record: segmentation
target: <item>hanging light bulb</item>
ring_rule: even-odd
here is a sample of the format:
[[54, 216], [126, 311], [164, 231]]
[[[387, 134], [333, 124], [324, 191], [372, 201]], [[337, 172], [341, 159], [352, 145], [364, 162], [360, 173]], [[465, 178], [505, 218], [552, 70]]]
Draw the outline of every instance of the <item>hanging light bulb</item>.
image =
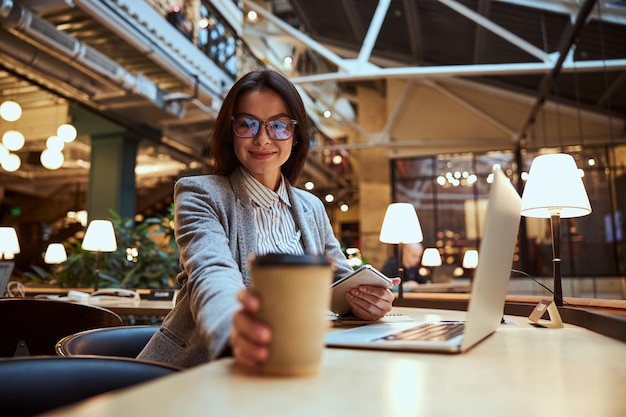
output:
[[63, 140], [65, 142], [70, 142], [74, 141], [77, 136], [77, 129], [71, 124], [63, 124], [58, 127], [57, 132], [57, 136]]
[[57, 136], [49, 136], [46, 142], [46, 148], [52, 151], [60, 152], [63, 150], [65, 142], [59, 137]]
[[2, 137], [2, 143], [8, 150], [12, 151], [16, 151], [21, 149], [24, 145], [25, 139], [22, 133], [16, 130], [7, 130]]
[[2, 162], [5, 158], [9, 156], [9, 151], [4, 145], [0, 144], [0, 162]]
[[1, 165], [4, 170], [8, 172], [12, 172], [16, 171], [20, 168], [21, 164], [21, 160], [18, 155], [14, 154], [10, 154], [2, 160], [0, 165]]
[[64, 155], [59, 151], [54, 151], [47, 149], [41, 153], [40, 160], [44, 167], [51, 170], [55, 170], [61, 167], [64, 161]]
[[0, 116], [7, 121], [12, 122], [17, 120], [21, 117], [22, 111], [21, 107], [16, 101], [8, 100], [3, 102], [0, 106]]

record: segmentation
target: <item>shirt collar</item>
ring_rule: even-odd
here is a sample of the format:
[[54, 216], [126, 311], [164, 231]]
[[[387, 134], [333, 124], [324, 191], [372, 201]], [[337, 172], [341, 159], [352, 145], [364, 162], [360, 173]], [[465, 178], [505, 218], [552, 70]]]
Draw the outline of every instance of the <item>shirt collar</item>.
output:
[[262, 184], [251, 175], [242, 167], [241, 170], [243, 177], [244, 186], [251, 200], [262, 208], [269, 208], [278, 201], [280, 200], [288, 206], [291, 207], [288, 195], [284, 177], [281, 173], [280, 183], [277, 191], [275, 192]]

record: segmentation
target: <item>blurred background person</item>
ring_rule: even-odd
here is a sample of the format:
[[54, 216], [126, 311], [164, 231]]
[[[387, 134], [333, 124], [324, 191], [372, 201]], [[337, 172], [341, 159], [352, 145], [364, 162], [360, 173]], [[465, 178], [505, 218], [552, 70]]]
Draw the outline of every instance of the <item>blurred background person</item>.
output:
[[[420, 274], [421, 261], [424, 250], [422, 243], [412, 243], [402, 245], [402, 255], [401, 253], [402, 264], [404, 271], [403, 287], [405, 288], [419, 284], [427, 283], [429, 281], [429, 277]], [[394, 277], [398, 276], [398, 263], [397, 258], [393, 255], [385, 264], [382, 269], [382, 272], [389, 277]]]

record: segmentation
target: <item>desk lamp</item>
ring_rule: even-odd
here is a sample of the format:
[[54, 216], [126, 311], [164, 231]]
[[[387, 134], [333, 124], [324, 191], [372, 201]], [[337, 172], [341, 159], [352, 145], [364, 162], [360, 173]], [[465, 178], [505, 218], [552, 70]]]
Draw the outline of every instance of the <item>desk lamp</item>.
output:
[[580, 173], [572, 156], [567, 154], [545, 154], [537, 157], [533, 160], [522, 196], [522, 205], [521, 214], [526, 217], [549, 218], [551, 223], [552, 246], [553, 258], [554, 302], [558, 307], [563, 305], [560, 265], [560, 218], [580, 217], [591, 213], [591, 207]]
[[477, 268], [478, 262], [478, 251], [475, 249], [470, 249], [465, 252], [462, 263], [462, 267], [465, 269], [473, 269]]
[[430, 278], [432, 281], [433, 270], [437, 267], [442, 265], [442, 261], [441, 256], [438, 249], [430, 247], [425, 249], [420, 263], [426, 269], [424, 272], [428, 271], [430, 274]]
[[50, 243], [48, 246], [44, 256], [44, 262], [48, 264], [59, 264], [65, 262], [67, 259], [67, 254], [65, 248], [62, 243]]
[[107, 220], [93, 220], [90, 223], [85, 234], [82, 244], [82, 249], [96, 252], [96, 260], [95, 277], [94, 290], [98, 291], [99, 287], [100, 271], [100, 264], [101, 252], [113, 252], [117, 250], [117, 245], [114, 231], [112, 223]]
[[442, 265], [441, 256], [437, 248], [427, 248], [424, 252], [421, 263], [423, 266], [430, 267], [436, 267]]
[[20, 247], [17, 235], [15, 228], [11, 227], [0, 227], [0, 259], [14, 259], [14, 255], [20, 252]]
[[387, 208], [381, 229], [379, 240], [383, 243], [394, 244], [394, 255], [396, 258], [398, 266], [398, 275], [401, 280], [399, 287], [399, 298], [403, 297], [404, 270], [401, 259], [402, 245], [410, 243], [417, 243], [423, 241], [423, 236], [421, 228], [414, 206], [409, 203], [392, 203]]

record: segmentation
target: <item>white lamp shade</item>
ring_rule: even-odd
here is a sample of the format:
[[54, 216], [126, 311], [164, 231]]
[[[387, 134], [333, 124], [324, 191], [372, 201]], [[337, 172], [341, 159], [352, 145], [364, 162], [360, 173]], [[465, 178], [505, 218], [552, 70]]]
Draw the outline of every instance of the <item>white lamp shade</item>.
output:
[[16, 231], [13, 227], [0, 227], [0, 257], [4, 257], [8, 259], [12, 259], [15, 254], [20, 253], [20, 247]]
[[67, 254], [65, 251], [65, 246], [61, 243], [51, 243], [46, 250], [46, 253], [43, 258], [43, 261], [48, 264], [59, 264], [67, 261]]
[[440, 266], [442, 263], [441, 256], [437, 248], [426, 248], [423, 254], [421, 262], [422, 265], [428, 267], [433, 267]]
[[89, 251], [112, 252], [117, 251], [117, 245], [114, 231], [112, 223], [107, 220], [92, 220], [90, 223], [85, 234], [82, 244], [82, 248]]
[[48, 246], [44, 256], [44, 262], [48, 264], [58, 264], [67, 261], [67, 254], [64, 246], [60, 243], [50, 243]]
[[423, 238], [422, 230], [413, 204], [407, 203], [393, 203], [388, 206], [383, 222], [379, 238], [380, 242], [393, 244], [408, 243], [414, 243], [421, 242]]
[[576, 164], [572, 156], [567, 154], [545, 154], [537, 157], [533, 160], [522, 196], [522, 205], [521, 214], [527, 217], [550, 218], [552, 214], [559, 214], [561, 218], [580, 217], [591, 213], [591, 206], [586, 191]]
[[465, 252], [462, 263], [463, 268], [468, 269], [473, 269], [477, 267], [478, 265], [478, 251], [474, 249], [470, 249]]

